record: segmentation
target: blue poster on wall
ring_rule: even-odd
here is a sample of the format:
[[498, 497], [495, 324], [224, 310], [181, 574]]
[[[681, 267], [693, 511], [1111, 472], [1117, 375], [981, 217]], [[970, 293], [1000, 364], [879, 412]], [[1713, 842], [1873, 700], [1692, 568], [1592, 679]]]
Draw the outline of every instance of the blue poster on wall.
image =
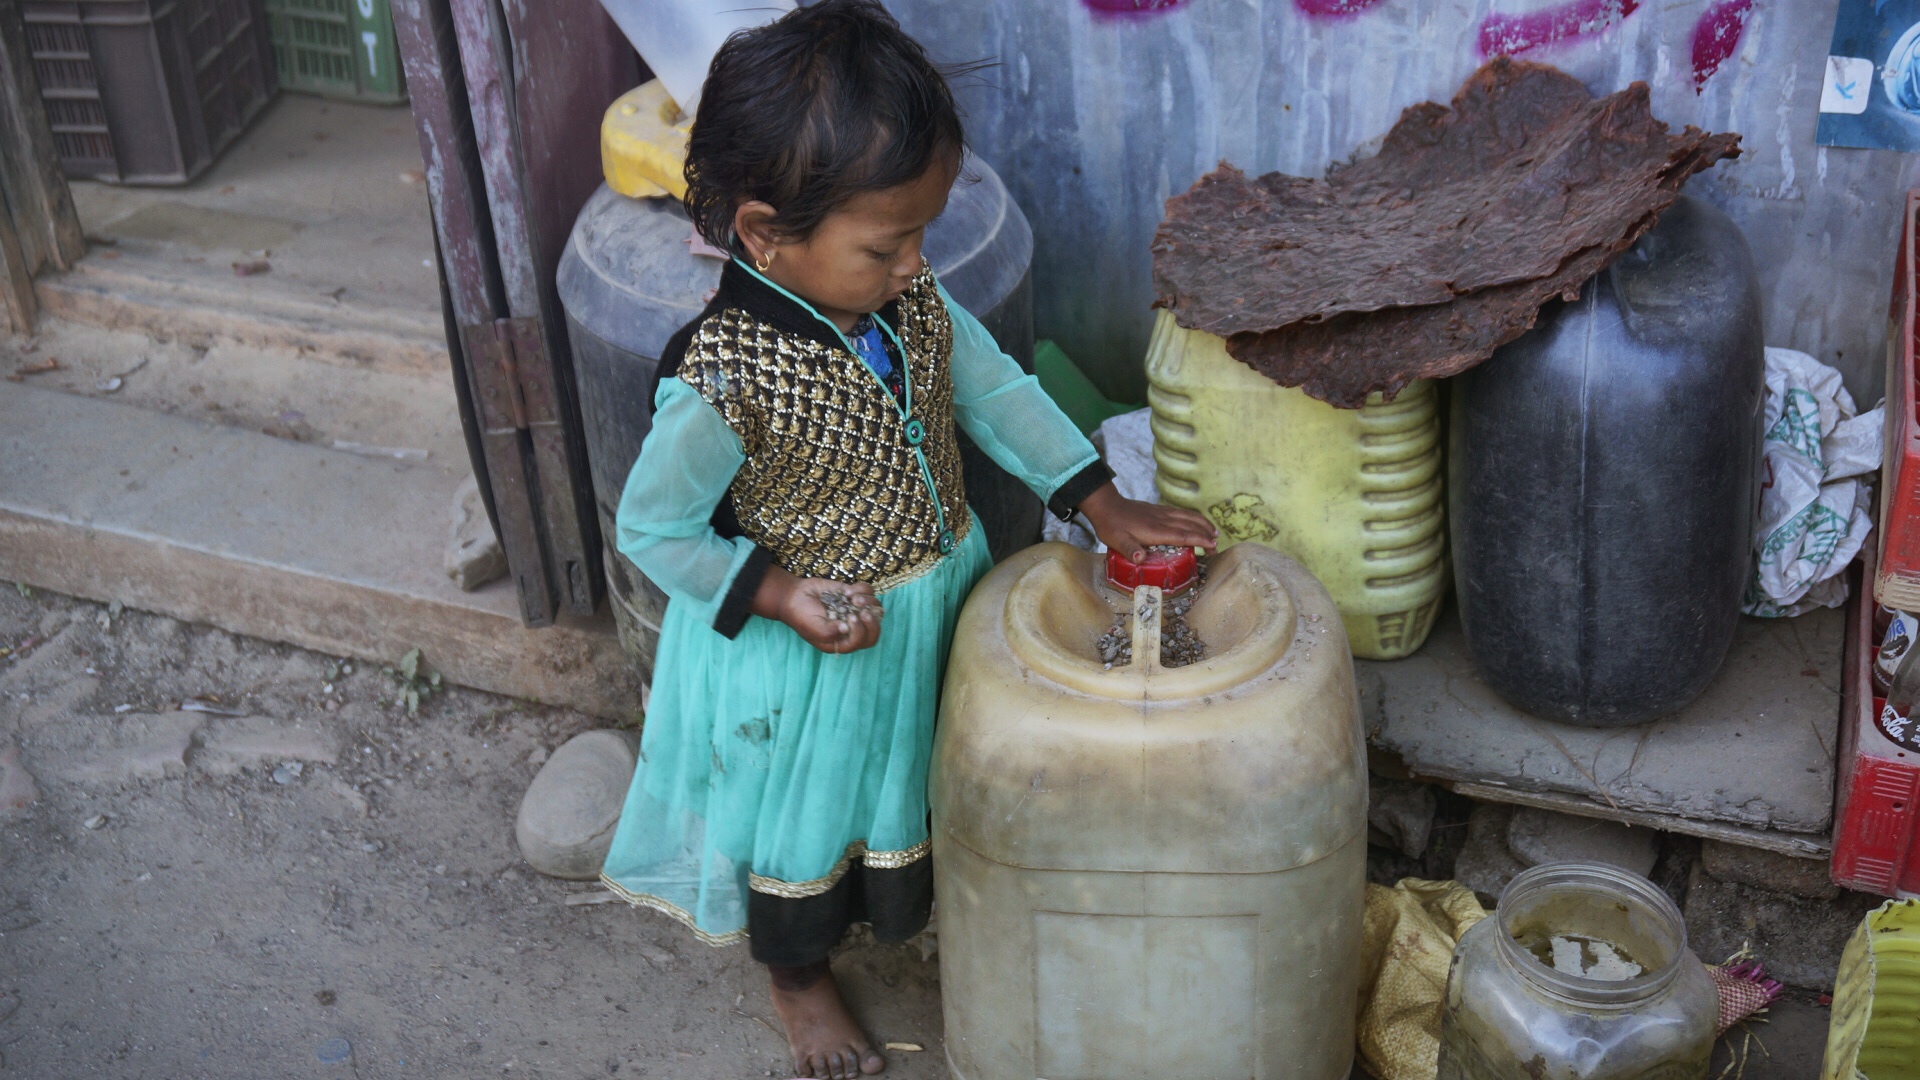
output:
[[1840, 0], [1825, 70], [1816, 140], [1821, 145], [1909, 151], [1920, 150], [1920, 0]]

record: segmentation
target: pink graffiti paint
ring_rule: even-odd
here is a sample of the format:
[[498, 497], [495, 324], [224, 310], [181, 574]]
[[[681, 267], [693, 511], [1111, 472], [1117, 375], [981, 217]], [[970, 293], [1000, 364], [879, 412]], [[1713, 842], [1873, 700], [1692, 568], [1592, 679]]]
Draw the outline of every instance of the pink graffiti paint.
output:
[[1696, 24], [1691, 37], [1691, 55], [1694, 85], [1698, 94], [1703, 88], [1705, 83], [1737, 49], [1752, 8], [1752, 0], [1722, 0], [1710, 7]]
[[1308, 16], [1330, 18], [1344, 18], [1359, 14], [1377, 5], [1382, 0], [1294, 0], [1295, 9]]
[[1113, 18], [1128, 18], [1160, 14], [1181, 6], [1186, 0], [1080, 0], [1083, 6], [1097, 16]]
[[1525, 14], [1489, 14], [1482, 23], [1478, 41], [1479, 52], [1484, 56], [1510, 55], [1595, 34], [1633, 14], [1639, 6], [1639, 0], [1571, 0], [1558, 6]]

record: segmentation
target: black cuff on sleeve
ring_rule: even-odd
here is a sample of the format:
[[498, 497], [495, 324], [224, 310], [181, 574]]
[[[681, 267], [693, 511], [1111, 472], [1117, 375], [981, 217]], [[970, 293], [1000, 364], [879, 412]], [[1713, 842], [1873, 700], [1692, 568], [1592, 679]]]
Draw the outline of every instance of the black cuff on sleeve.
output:
[[736, 638], [752, 613], [753, 600], [772, 563], [771, 550], [756, 545], [739, 571], [727, 593], [714, 619], [713, 628], [728, 640]]
[[1116, 476], [1104, 461], [1096, 460], [1067, 480], [1054, 492], [1048, 503], [1048, 509], [1062, 521], [1070, 519], [1080, 503]]

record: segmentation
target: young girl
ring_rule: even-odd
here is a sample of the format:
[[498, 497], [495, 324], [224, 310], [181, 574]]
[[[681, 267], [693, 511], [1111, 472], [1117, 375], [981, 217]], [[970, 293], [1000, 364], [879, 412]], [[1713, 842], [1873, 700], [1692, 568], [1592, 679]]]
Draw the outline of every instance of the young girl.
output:
[[703, 236], [734, 255], [711, 302], [664, 350], [652, 429], [628, 480], [617, 516], [617, 547], [669, 595], [641, 757], [602, 878], [629, 901], [672, 915], [711, 945], [750, 938], [753, 958], [771, 968], [772, 998], [802, 1076], [844, 1078], [885, 1067], [841, 1001], [827, 959], [852, 922], [869, 921], [880, 941], [904, 941], [925, 927], [932, 902], [926, 781], [942, 670], [958, 608], [990, 563], [983, 530], [965, 502], [955, 424], [1062, 516], [1083, 512], [1108, 546], [1137, 554], [1148, 544], [1212, 546], [1214, 530], [1198, 513], [1122, 499], [1091, 445], [977, 322], [942, 290], [919, 253], [926, 226], [942, 211], [965, 151], [961, 124], [943, 76], [875, 0], [823, 0], [728, 41], [713, 61], [688, 147], [686, 204]]

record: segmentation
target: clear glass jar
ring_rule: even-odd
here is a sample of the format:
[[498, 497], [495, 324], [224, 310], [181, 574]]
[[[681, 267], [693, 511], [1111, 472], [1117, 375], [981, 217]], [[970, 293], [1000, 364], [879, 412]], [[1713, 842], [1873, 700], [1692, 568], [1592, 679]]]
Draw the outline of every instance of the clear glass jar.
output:
[[1532, 868], [1515, 877], [1502, 894], [1495, 913], [1467, 930], [1454, 951], [1443, 1012], [1438, 1080], [1699, 1080], [1708, 1076], [1718, 1010], [1718, 995], [1702, 963], [1687, 948], [1681, 914], [1667, 895], [1641, 876], [1603, 864], [1557, 863]]

